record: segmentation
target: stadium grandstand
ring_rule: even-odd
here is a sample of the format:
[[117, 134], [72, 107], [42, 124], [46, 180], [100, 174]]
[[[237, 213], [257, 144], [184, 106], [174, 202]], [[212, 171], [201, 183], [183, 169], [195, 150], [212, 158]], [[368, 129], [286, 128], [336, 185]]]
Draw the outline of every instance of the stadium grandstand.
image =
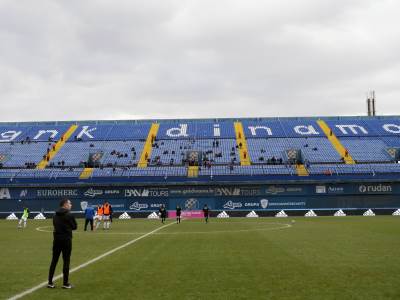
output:
[[53, 200], [68, 196], [79, 207], [79, 203], [85, 202], [94, 205], [108, 199], [116, 212], [150, 212], [163, 203], [169, 210], [180, 204], [187, 210], [198, 209], [206, 203], [215, 211], [230, 210], [237, 213], [252, 210], [266, 213], [281, 210], [305, 213], [305, 210], [331, 210], [344, 209], [357, 211], [366, 209], [391, 210], [399, 207], [400, 183], [400, 117], [396, 116], [381, 117], [246, 118], [230, 119], [208, 119], [55, 122], [19, 123], [0, 123], [0, 213], [4, 214], [21, 210], [24, 205], [38, 211], [53, 211], [59, 202]]

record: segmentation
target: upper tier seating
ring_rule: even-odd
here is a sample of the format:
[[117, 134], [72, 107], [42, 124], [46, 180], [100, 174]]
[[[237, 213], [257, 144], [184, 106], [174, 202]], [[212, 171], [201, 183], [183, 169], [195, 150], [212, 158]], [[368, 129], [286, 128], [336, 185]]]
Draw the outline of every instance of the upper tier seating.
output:
[[[331, 132], [323, 131], [318, 118], [282, 118], [191, 120], [107, 121], [39, 123], [0, 123], [0, 178], [42, 178], [79, 177], [84, 167], [95, 167], [90, 177], [138, 177], [143, 176], [188, 177], [188, 155], [192, 152], [202, 153], [202, 160], [199, 164], [198, 176], [236, 176], [271, 175], [296, 176], [298, 171], [294, 164], [303, 164], [310, 175], [331, 175], [364, 174], [369, 175], [399, 173], [400, 133], [400, 117], [341, 117], [336, 118], [322, 118]], [[241, 165], [240, 156], [243, 151], [238, 143], [242, 137], [247, 140], [246, 156], [250, 157], [250, 165]], [[344, 148], [356, 164], [349, 164], [339, 153], [344, 154]], [[288, 152], [294, 150], [300, 155], [294, 161], [288, 157]], [[237, 132], [233, 122], [241, 122], [244, 131]], [[157, 134], [150, 139], [149, 130], [155, 127], [159, 128]], [[341, 152], [329, 134], [335, 137], [342, 148]], [[36, 170], [37, 166], [44, 159], [43, 170]], [[96, 158], [95, 164], [90, 164], [89, 157]], [[57, 141], [62, 141], [59, 147], [55, 147]], [[144, 154], [146, 163], [141, 166]], [[70, 136], [64, 134], [73, 130]]]

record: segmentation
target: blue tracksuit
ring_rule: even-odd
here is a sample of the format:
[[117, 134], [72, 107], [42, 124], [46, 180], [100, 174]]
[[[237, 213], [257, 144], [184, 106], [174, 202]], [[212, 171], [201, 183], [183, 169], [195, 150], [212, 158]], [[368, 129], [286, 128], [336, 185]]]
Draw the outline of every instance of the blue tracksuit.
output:
[[93, 207], [87, 207], [85, 210], [84, 215], [85, 213], [85, 219], [93, 220], [95, 213], [95, 212]]
[[92, 207], [87, 207], [85, 210], [84, 215], [85, 213], [85, 224], [84, 229], [86, 232], [87, 228], [87, 226], [90, 222], [92, 232], [93, 230], [93, 220], [95, 213], [94, 208]]

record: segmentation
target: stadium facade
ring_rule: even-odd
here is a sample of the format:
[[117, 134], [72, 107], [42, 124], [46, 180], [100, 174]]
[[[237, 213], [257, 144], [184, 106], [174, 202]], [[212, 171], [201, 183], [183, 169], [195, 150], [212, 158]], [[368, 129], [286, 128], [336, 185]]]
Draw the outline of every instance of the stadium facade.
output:
[[3, 215], [16, 211], [22, 211], [22, 207], [27, 206], [33, 211], [53, 211], [61, 198], [67, 197], [71, 199], [76, 211], [87, 205], [95, 205], [106, 200], [110, 201], [116, 211], [126, 211], [144, 215], [156, 210], [162, 204], [172, 211], [178, 203], [186, 210], [198, 210], [206, 203], [215, 211], [227, 210], [238, 213], [256, 209], [261, 215], [281, 210], [303, 213], [307, 210], [326, 211], [341, 209], [359, 211], [370, 209], [389, 211], [400, 207], [400, 116], [382, 117], [344, 117], [225, 119], [112, 121], [46, 122], [24, 123], [0, 123], [0, 211]]

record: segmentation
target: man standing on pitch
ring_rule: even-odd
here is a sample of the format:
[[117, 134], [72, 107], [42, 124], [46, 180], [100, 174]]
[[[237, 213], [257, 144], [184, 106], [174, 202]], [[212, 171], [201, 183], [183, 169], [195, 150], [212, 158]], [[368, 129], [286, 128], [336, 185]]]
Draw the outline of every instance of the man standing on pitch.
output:
[[94, 208], [92, 206], [88, 206], [85, 210], [84, 212], [85, 218], [85, 222], [84, 231], [87, 231], [87, 227], [90, 222], [91, 231], [93, 231], [93, 220], [95, 213]]
[[110, 216], [112, 212], [112, 208], [108, 201], [105, 201], [103, 205], [103, 229], [106, 230], [110, 229]]
[[177, 224], [181, 222], [181, 210], [182, 210], [180, 206], [181, 205], [177, 205], [176, 210], [176, 218]]
[[207, 222], [208, 224], [209, 213], [209, 209], [206, 203], [203, 208], [203, 212], [206, 224]]
[[167, 216], [167, 212], [165, 206], [162, 204], [159, 209], [159, 213], [162, 223], [164, 224], [165, 221]]
[[73, 288], [69, 281], [69, 273], [70, 259], [72, 248], [72, 231], [77, 229], [77, 225], [76, 221], [74, 217], [70, 212], [72, 205], [69, 199], [63, 199], [60, 203], [60, 208], [58, 209], [53, 217], [53, 223], [54, 229], [53, 233], [54, 241], [53, 239], [52, 259], [49, 272], [48, 283], [47, 288], [55, 288], [53, 281], [54, 272], [61, 252], [63, 256], [63, 284], [62, 288], [67, 289]]
[[99, 229], [98, 228], [100, 224], [103, 219], [103, 206], [99, 204], [97, 206], [97, 210], [96, 214], [94, 218], [95, 218], [95, 229]]

